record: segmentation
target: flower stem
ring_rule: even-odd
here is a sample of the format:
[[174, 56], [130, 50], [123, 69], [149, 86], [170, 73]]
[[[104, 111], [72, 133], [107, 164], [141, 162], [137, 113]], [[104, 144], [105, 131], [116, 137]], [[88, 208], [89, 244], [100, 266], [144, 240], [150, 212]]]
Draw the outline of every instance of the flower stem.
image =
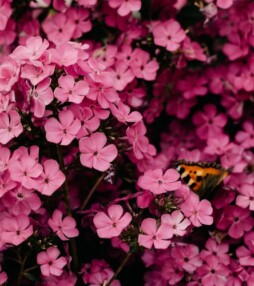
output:
[[17, 286], [21, 285], [23, 273], [24, 268], [26, 260], [27, 260], [27, 256], [25, 256], [23, 260], [21, 260], [21, 256], [19, 253], [18, 256], [20, 265], [20, 269], [17, 280]]
[[96, 190], [105, 177], [106, 175], [104, 172], [98, 179], [89, 192], [82, 205], [80, 211], [81, 209], [81, 211], [85, 209], [93, 194]]
[[105, 286], [110, 286], [110, 285], [113, 281], [119, 274], [122, 270], [128, 261], [132, 254], [132, 252], [128, 252], [124, 259], [121, 263], [120, 265], [114, 274], [109, 281]]
[[[66, 178], [66, 179], [64, 183], [64, 196], [66, 211], [69, 216], [73, 217], [70, 203], [69, 188], [67, 180], [67, 175], [65, 169], [63, 155], [61, 151], [61, 147], [60, 145], [56, 145], [57, 151], [58, 159], [62, 172], [65, 174]], [[78, 270], [78, 263], [77, 248], [75, 238], [71, 238], [70, 241], [70, 250], [72, 258], [72, 259], [73, 270], [76, 274]]]

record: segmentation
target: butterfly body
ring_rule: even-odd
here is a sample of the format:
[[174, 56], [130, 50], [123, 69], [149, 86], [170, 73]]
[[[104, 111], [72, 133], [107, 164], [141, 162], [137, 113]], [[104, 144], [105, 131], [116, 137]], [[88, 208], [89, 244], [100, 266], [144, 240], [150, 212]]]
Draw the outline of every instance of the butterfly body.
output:
[[223, 169], [221, 166], [213, 162], [208, 162], [204, 163], [200, 162], [189, 162], [183, 160], [175, 162], [176, 169], [180, 174], [182, 180], [188, 185], [191, 190], [201, 196], [202, 196], [206, 193], [209, 193], [215, 189], [223, 180], [230, 172], [230, 170]]

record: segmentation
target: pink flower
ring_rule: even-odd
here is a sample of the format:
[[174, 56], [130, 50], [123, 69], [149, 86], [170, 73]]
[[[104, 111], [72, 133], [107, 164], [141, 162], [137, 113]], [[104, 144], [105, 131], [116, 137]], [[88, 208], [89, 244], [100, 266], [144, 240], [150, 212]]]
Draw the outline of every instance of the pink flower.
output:
[[112, 75], [113, 79], [112, 86], [118, 91], [122, 91], [135, 77], [133, 72], [130, 68], [130, 67], [126, 65], [123, 61], [117, 61], [114, 66], [114, 70], [112, 71]]
[[208, 257], [212, 256], [216, 257], [219, 261], [223, 262], [224, 265], [228, 265], [230, 262], [230, 257], [228, 253], [229, 249], [229, 245], [226, 243], [217, 243], [215, 239], [209, 238], [205, 244], [206, 248], [205, 250], [204, 248], [200, 254], [200, 256], [205, 262]]
[[67, 261], [65, 257], [61, 257], [57, 258], [60, 254], [60, 251], [55, 247], [53, 246], [48, 248], [45, 252], [42, 252], [38, 253], [37, 258], [37, 262], [40, 266], [41, 272], [44, 276], [49, 276], [51, 275], [56, 276], [60, 276], [63, 272], [62, 268], [67, 264]]
[[173, 237], [173, 232], [169, 230], [165, 224], [161, 224], [158, 228], [156, 220], [151, 218], [147, 218], [142, 221], [141, 226], [141, 232], [144, 234], [139, 234], [138, 238], [138, 242], [140, 246], [144, 246], [146, 248], [151, 249], [154, 245], [154, 248], [159, 249], [165, 249], [169, 246], [171, 242], [169, 239]]
[[41, 174], [43, 170], [41, 165], [32, 157], [27, 155], [23, 155], [19, 160], [12, 161], [9, 166], [9, 170], [11, 178], [15, 181], [21, 183], [22, 186], [26, 188], [31, 189], [36, 188], [38, 183], [38, 179]]
[[205, 262], [207, 262], [201, 266], [197, 271], [200, 277], [201, 277], [202, 285], [213, 286], [223, 286], [226, 284], [227, 278], [230, 272], [228, 268], [223, 264], [222, 264], [216, 257], [212, 256], [208, 258], [207, 258]]
[[139, 11], [141, 8], [141, 0], [109, 0], [109, 6], [113, 8], [118, 8], [117, 11], [120, 16], [125, 16], [129, 14], [131, 12]]
[[181, 209], [184, 214], [191, 222], [194, 226], [198, 227], [202, 225], [202, 224], [206, 225], [210, 225], [213, 223], [213, 219], [212, 214], [213, 210], [209, 201], [205, 200], [199, 201], [199, 197], [195, 194], [191, 192], [190, 192], [189, 196], [185, 199], [185, 202], [181, 205]]
[[90, 14], [89, 14], [88, 10], [85, 9], [81, 7], [77, 7], [79, 8], [71, 8], [67, 11], [66, 16], [70, 19], [75, 23], [75, 29], [73, 33], [73, 38], [76, 39], [80, 37], [85, 33], [86, 33], [92, 29], [91, 21], [89, 19]]
[[98, 132], [97, 132], [88, 137], [82, 138], [79, 142], [79, 147], [81, 154], [80, 156], [81, 164], [89, 168], [93, 168], [100, 171], [105, 171], [110, 167], [110, 163], [117, 157], [117, 150], [116, 145], [112, 144], [105, 146], [106, 142], [107, 142], [107, 138], [104, 133]]
[[118, 95], [115, 89], [112, 85], [112, 79], [107, 80], [109, 81], [100, 82], [96, 82], [91, 80], [89, 83], [89, 91], [86, 97], [94, 101], [96, 101], [97, 100], [99, 104], [102, 108], [107, 108], [109, 107], [109, 103], [112, 103], [118, 101], [119, 99]]
[[204, 106], [203, 111], [198, 111], [194, 114], [193, 119], [193, 123], [198, 127], [196, 132], [201, 139], [205, 139], [213, 137], [216, 137], [217, 135], [222, 133], [222, 128], [226, 125], [227, 121], [227, 117], [223, 114], [222, 113], [218, 114], [215, 105], [209, 104], [208, 104]]
[[208, 138], [207, 142], [207, 146], [204, 149], [204, 153], [212, 155], [223, 155], [233, 147], [232, 143], [230, 143], [230, 141], [229, 136], [222, 134], [217, 134], [217, 136], [215, 137]]
[[42, 67], [26, 64], [22, 67], [21, 72], [21, 78], [28, 79], [29, 79], [33, 86], [35, 86], [42, 81], [54, 73], [55, 68], [54, 65], [43, 65]]
[[165, 172], [164, 176], [162, 169], [156, 169], [154, 170], [149, 170], [145, 172], [143, 176], [139, 177], [138, 184], [138, 186], [146, 190], [148, 190], [157, 195], [160, 194], [165, 193], [169, 191], [173, 191], [181, 187], [181, 182], [176, 180], [178, 180], [180, 176], [178, 172], [174, 169], [169, 169]]
[[101, 212], [97, 213], [94, 217], [93, 221], [95, 225], [97, 233], [100, 238], [110, 238], [119, 236], [123, 230], [124, 229], [129, 225], [132, 219], [132, 216], [127, 212], [123, 214], [123, 208], [119, 205], [112, 205], [108, 208], [107, 212], [107, 216], [105, 213]]
[[75, 219], [69, 216], [66, 216], [64, 219], [62, 218], [63, 214], [60, 210], [56, 209], [53, 214], [51, 218], [48, 220], [48, 224], [53, 231], [58, 235], [60, 239], [64, 241], [69, 240], [69, 238], [71, 238], [75, 237], [79, 235], [79, 232], [77, 228], [76, 227], [76, 223]]
[[42, 27], [48, 38], [51, 41], [57, 45], [67, 42], [72, 38], [76, 27], [74, 22], [64, 14], [62, 13], [58, 13], [54, 15], [51, 15], [43, 22]]
[[11, 16], [12, 12], [12, 10], [10, 4], [12, 2], [8, 1], [2, 0], [0, 2], [0, 31], [5, 30], [6, 26], [10, 16]]
[[155, 80], [157, 71], [159, 69], [159, 65], [157, 61], [155, 60], [150, 60], [150, 56], [149, 53], [139, 48], [136, 48], [133, 54], [133, 59], [131, 63], [131, 67], [135, 77], [144, 79], [148, 81], [150, 81]]
[[241, 144], [244, 148], [250, 148], [254, 147], [254, 126], [250, 121], [246, 121], [245, 123], [244, 121], [243, 127], [244, 131], [238, 131], [238, 133], [236, 135], [236, 141]]
[[201, 76], [197, 74], [191, 74], [180, 80], [177, 83], [177, 90], [178, 90], [182, 93], [184, 98], [187, 99], [191, 99], [196, 97], [197, 96], [205, 96], [203, 95], [207, 94], [207, 89], [206, 85], [207, 83], [207, 79], [203, 76]]
[[217, 6], [222, 9], [226, 9], [230, 8], [231, 5], [232, 7], [233, 3], [234, 0], [217, 0], [216, 3]]
[[20, 116], [16, 110], [11, 110], [8, 112], [4, 112], [0, 113], [0, 143], [5, 144], [9, 142], [12, 138], [17, 137], [22, 133], [23, 129], [21, 122]]
[[254, 248], [253, 246], [254, 245], [248, 247], [248, 248], [244, 246], [240, 246], [236, 251], [236, 254], [239, 260], [239, 263], [244, 266], [254, 266]]
[[51, 142], [62, 145], [69, 145], [73, 140], [81, 127], [81, 124], [79, 120], [74, 118], [74, 117], [73, 113], [69, 110], [64, 110], [60, 112], [59, 112], [58, 116], [59, 118], [59, 122], [57, 119], [53, 118], [49, 118], [46, 123], [45, 125], [46, 137], [49, 142]]
[[112, 113], [117, 119], [118, 121], [123, 123], [132, 122], [138, 122], [142, 120], [142, 115], [138, 112], [136, 111], [130, 112], [130, 110], [129, 106], [124, 104], [120, 101], [117, 107], [113, 104], [110, 105], [110, 109]]
[[13, 182], [15, 181], [11, 180], [10, 175], [8, 171], [5, 171], [0, 173], [0, 198], [6, 193], [8, 192], [17, 186], [17, 182]]
[[160, 22], [157, 24], [152, 28], [152, 32], [154, 37], [154, 43], [159, 46], [165, 47], [168, 51], [172, 52], [177, 50], [180, 46], [181, 42], [185, 39], [186, 35], [185, 33], [178, 22], [172, 19], [169, 20], [165, 22]]
[[191, 224], [187, 218], [185, 218], [181, 211], [177, 210], [169, 214], [163, 214], [161, 217], [161, 222], [162, 224], [166, 224], [172, 232], [174, 234], [172, 235], [183, 236], [186, 232], [187, 227]]
[[15, 215], [17, 216], [21, 214], [29, 215], [32, 210], [34, 211], [38, 210], [41, 206], [42, 204], [40, 199], [34, 190], [24, 188], [21, 186], [18, 187], [13, 190], [8, 192], [3, 198], [3, 203], [7, 209], [8, 208]]
[[172, 248], [171, 253], [171, 254], [174, 259], [175, 263], [186, 271], [190, 273], [193, 273], [198, 267], [202, 265], [202, 261], [199, 256], [199, 250], [197, 246], [190, 244], [186, 244], [180, 245], [182, 244], [177, 245], [176, 243], [175, 247]]
[[33, 101], [32, 111], [33, 111], [35, 116], [39, 118], [43, 117], [45, 110], [46, 105], [50, 104], [53, 100], [54, 98], [52, 89], [50, 88], [51, 80], [48, 78], [46, 78], [46, 79], [42, 81], [34, 88], [31, 91], [30, 97], [31, 97]]
[[146, 128], [143, 122], [141, 121], [137, 123], [136, 123], [131, 126], [127, 128], [126, 134], [129, 142], [133, 145], [133, 151], [137, 159], [143, 159], [144, 155], [143, 154], [148, 151], [149, 142], [147, 138], [147, 137], [144, 136], [146, 132]]
[[239, 207], [231, 205], [225, 208], [220, 220], [217, 224], [218, 229], [222, 230], [226, 230], [227, 229], [229, 236], [236, 239], [241, 237], [243, 236], [245, 232], [250, 231], [254, 222], [254, 220], [250, 215], [250, 211], [247, 209], [243, 209]]
[[64, 182], [65, 180], [65, 176], [62, 171], [59, 170], [59, 166], [57, 162], [54, 160], [50, 159], [43, 162], [43, 168], [44, 170], [40, 176], [37, 183], [37, 190], [43, 195], [51, 196]]
[[49, 49], [49, 55], [51, 59], [51, 62], [56, 64], [56, 65], [60, 67], [61, 66], [68, 67], [77, 63], [79, 59], [79, 53], [78, 49], [75, 48], [74, 45], [68, 42], [69, 43], [63, 43], [56, 46], [57, 47], [53, 49]]
[[248, 208], [252, 211], [254, 211], [254, 190], [253, 185], [249, 184], [245, 184], [238, 190], [240, 194], [239, 193], [236, 199], [236, 205], [242, 208]]
[[67, 101], [77, 103], [81, 103], [84, 97], [88, 93], [89, 89], [88, 85], [85, 81], [81, 80], [77, 82], [75, 82], [74, 78], [71, 76], [67, 75], [65, 76], [61, 76], [58, 81], [59, 85], [60, 86], [56, 88], [54, 92], [55, 97], [62, 102], [66, 102]]
[[20, 244], [33, 234], [33, 229], [31, 225], [30, 224], [29, 218], [25, 215], [22, 214], [16, 217], [8, 217], [4, 218], [2, 222], [1, 239], [6, 243], [12, 244], [16, 245], [16, 246]]
[[19, 60], [22, 64], [27, 63], [29, 63], [36, 66], [42, 66], [43, 65], [40, 59], [40, 58], [47, 49], [49, 45], [48, 41], [43, 39], [39, 36], [36, 37], [29, 37], [26, 41], [26, 46], [18, 46], [13, 52], [13, 57], [17, 60]]
[[17, 64], [15, 60], [14, 60], [10, 57], [8, 57], [5, 61], [1, 63], [0, 68], [0, 92], [4, 92], [5, 93], [10, 91], [13, 85], [17, 82], [20, 70], [20, 68]]

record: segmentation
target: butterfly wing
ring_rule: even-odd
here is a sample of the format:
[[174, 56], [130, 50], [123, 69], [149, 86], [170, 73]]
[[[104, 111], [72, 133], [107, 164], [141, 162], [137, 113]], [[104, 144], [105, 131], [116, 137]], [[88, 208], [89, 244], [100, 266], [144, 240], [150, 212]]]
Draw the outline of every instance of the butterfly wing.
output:
[[176, 168], [180, 174], [183, 181], [189, 186], [192, 191], [196, 193], [200, 196], [203, 196], [205, 193], [209, 193], [215, 189], [229, 173], [228, 170], [223, 169], [218, 165], [214, 163], [200, 163], [181, 161], [177, 161], [175, 164]]

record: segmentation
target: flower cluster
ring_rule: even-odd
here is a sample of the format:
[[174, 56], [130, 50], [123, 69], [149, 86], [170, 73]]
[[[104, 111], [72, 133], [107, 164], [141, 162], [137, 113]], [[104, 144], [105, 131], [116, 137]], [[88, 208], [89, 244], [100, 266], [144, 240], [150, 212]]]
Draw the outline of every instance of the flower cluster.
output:
[[[70, 285], [111, 286], [130, 285], [161, 286], [170, 285], [207, 286], [254, 285], [254, 218], [254, 116], [253, 112], [254, 72], [254, 4], [249, 0], [200, 0], [195, 2], [184, 0], [167, 1], [115, 0], [0, 0], [0, 251], [0, 285]], [[197, 181], [186, 170], [192, 184], [186, 184], [173, 163], [180, 160], [190, 161], [200, 167], [202, 162], [216, 162], [228, 173], [223, 182], [207, 167], [205, 177], [195, 173]], [[203, 193], [195, 192], [191, 185], [202, 185]]]

